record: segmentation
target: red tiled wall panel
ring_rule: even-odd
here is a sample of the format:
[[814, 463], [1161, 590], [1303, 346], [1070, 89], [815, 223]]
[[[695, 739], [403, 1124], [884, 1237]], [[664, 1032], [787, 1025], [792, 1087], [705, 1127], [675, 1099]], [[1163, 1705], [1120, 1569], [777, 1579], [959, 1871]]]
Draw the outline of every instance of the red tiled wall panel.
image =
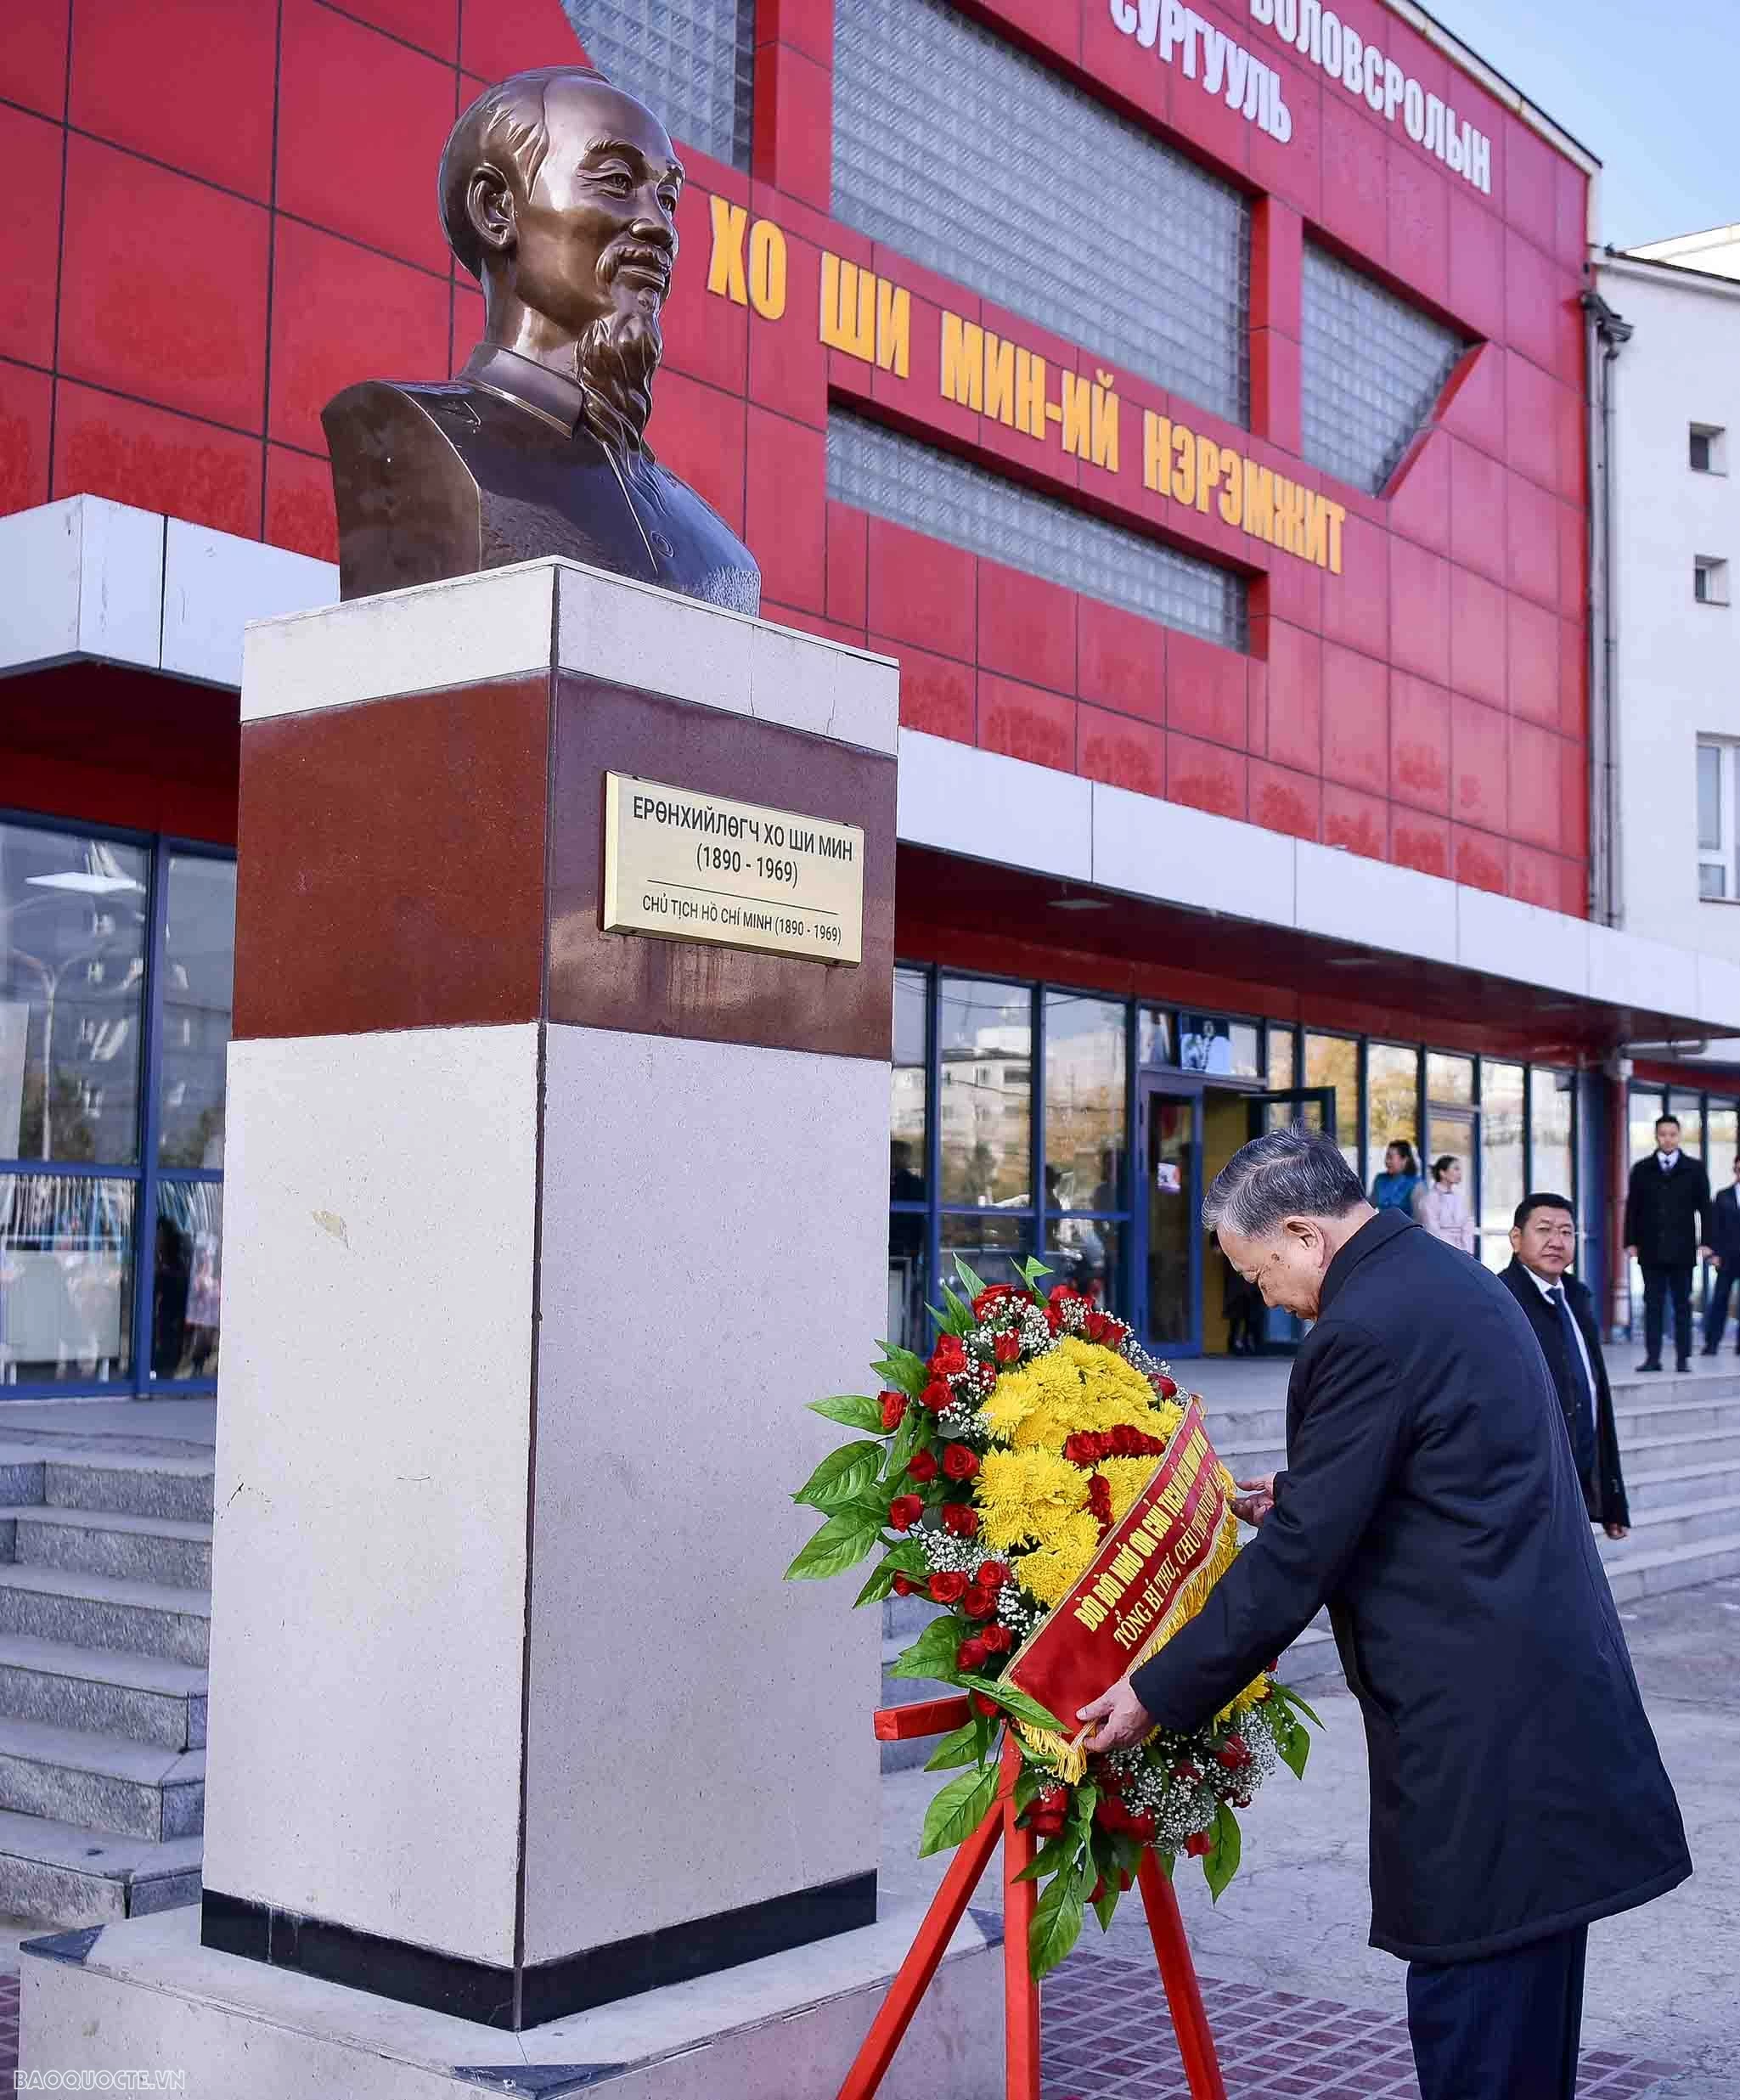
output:
[[[1491, 139], [1490, 189], [1480, 191], [1237, 7], [1197, 9], [1275, 70], [1292, 121], [1281, 142], [1118, 32], [1102, 0], [978, 0], [973, 12], [1225, 173], [1253, 197], [1251, 429], [1238, 431], [1121, 371], [1123, 472], [1113, 474], [942, 399], [937, 385], [945, 311], [1004, 332], [1067, 372], [1111, 371], [1103, 346], [1067, 342], [829, 219], [833, 0], [759, 0], [752, 174], [694, 153], [652, 440], [757, 548], [774, 616], [898, 655], [910, 726], [1570, 910], [1582, 910], [1587, 847], [1582, 172], [1376, 0], [1349, 0], [1341, 17]], [[0, 237], [0, 510], [90, 490], [331, 558], [335, 526], [317, 418], [330, 393], [364, 375], [441, 376], [465, 358], [482, 324], [476, 288], [449, 263], [434, 211], [434, 163], [452, 118], [487, 80], [577, 53], [560, 0], [314, 0], [237, 9], [222, 0], [14, 0], [0, 45], [0, 138], [16, 204]], [[831, 399], [842, 399], [1116, 519], [1240, 568], [1250, 584], [1250, 651], [1234, 653], [827, 501], [825, 434]], [[1345, 489], [1298, 461], [1300, 256], [1306, 239], [1321, 239], [1452, 320], [1474, 341], [1436, 414], [1382, 498]], [[1142, 410], [1173, 416], [1347, 505], [1342, 573], [1332, 574], [1142, 487]], [[825, 347], [816, 325], [825, 251], [873, 270], [909, 301], [908, 372], [881, 370]], [[714, 194], [784, 234], [784, 311], [755, 310], [708, 290]]]

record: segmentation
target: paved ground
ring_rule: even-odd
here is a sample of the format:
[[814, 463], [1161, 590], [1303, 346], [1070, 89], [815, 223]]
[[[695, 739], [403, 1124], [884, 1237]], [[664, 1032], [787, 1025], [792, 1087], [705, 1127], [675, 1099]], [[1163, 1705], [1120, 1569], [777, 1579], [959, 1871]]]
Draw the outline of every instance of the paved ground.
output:
[[[1193, 1864], [1179, 1871], [1180, 1900], [1223, 2052], [1229, 2094], [1411, 2095], [1415, 2092], [1403, 2025], [1403, 1966], [1366, 1945], [1366, 1779], [1362, 1731], [1352, 1698], [1324, 1679], [1309, 1693], [1326, 1724], [1303, 1787], [1283, 1771], [1270, 1781], [1245, 1818], [1247, 1865], [1215, 1908]], [[1641, 1683], [1687, 1819], [1697, 1872], [1687, 1886], [1651, 1906], [1591, 1928], [1583, 2093], [1649, 2093], [1652, 2100], [1740, 2100], [1740, 1578], [1647, 1601], [1622, 1611]], [[1127, 1900], [1107, 1937], [1090, 1920], [1082, 1949], [1045, 1991], [1046, 2100], [1157, 2100], [1184, 2091], [1138, 1904]], [[913, 1863], [914, 1835], [936, 1777], [921, 1773], [893, 1775], [885, 1783], [884, 1881], [915, 1888], [934, 1879], [934, 1862]], [[1000, 1890], [984, 1886], [975, 1904], [994, 1908]]]

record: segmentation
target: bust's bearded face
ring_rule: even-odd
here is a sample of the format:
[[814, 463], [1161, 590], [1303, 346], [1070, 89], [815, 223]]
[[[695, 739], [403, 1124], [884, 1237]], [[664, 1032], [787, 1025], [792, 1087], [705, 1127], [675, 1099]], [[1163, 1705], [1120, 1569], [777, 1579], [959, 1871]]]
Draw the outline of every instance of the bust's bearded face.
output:
[[549, 146], [527, 194], [515, 204], [514, 290], [523, 304], [577, 341], [605, 324], [650, 334], [654, 346], [677, 250], [675, 211], [684, 175], [665, 130], [639, 102], [602, 82], [575, 82], [552, 84], [544, 103]]

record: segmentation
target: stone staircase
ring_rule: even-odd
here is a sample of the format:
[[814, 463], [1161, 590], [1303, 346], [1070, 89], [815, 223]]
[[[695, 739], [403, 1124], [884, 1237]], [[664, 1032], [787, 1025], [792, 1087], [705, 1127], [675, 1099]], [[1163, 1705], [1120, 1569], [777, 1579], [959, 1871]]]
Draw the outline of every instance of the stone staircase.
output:
[[[1740, 1361], [1727, 1354], [1687, 1375], [1635, 1373], [1637, 1348], [1611, 1350], [1608, 1366], [1631, 1520], [1630, 1535], [1622, 1542], [1596, 1537], [1615, 1598], [1622, 1604], [1641, 1596], [1702, 1584], [1740, 1571]], [[1236, 1478], [1270, 1473], [1283, 1466], [1287, 1361], [1278, 1359], [1223, 1366], [1219, 1360], [1180, 1365], [1180, 1377], [1208, 1388], [1210, 1429], [1217, 1451]], [[888, 1666], [933, 1612], [915, 1598], [884, 1605], [884, 1703], [893, 1704], [937, 1695], [941, 1687], [887, 1677]], [[1282, 1676], [1300, 1685], [1341, 1671], [1326, 1616], [1320, 1614], [1282, 1659]], [[923, 1763], [933, 1745], [883, 1744], [884, 1771]]]
[[0, 1416], [0, 1912], [65, 1925], [96, 1923], [194, 1901], [200, 1892], [213, 1466], [209, 1449], [177, 1439], [8, 1427]]

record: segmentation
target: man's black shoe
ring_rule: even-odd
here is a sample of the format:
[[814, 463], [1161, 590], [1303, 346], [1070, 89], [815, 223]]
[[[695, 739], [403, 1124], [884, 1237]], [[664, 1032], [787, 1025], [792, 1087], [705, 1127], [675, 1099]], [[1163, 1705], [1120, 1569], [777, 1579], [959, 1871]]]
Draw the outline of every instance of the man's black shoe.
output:
[[1700, 1353], [1706, 1357], [1713, 1357], [1718, 1354], [1718, 1344], [1713, 1342], [1705, 1344]]
[[1660, 1372], [1663, 1368], [1661, 1362], [1658, 1360], [1646, 1360], [1636, 1367], [1638, 1372]]
[[1676, 1360], [1675, 1371], [1681, 1375], [1689, 1373], [1691, 1367], [1689, 1358], [1681, 1357]]

